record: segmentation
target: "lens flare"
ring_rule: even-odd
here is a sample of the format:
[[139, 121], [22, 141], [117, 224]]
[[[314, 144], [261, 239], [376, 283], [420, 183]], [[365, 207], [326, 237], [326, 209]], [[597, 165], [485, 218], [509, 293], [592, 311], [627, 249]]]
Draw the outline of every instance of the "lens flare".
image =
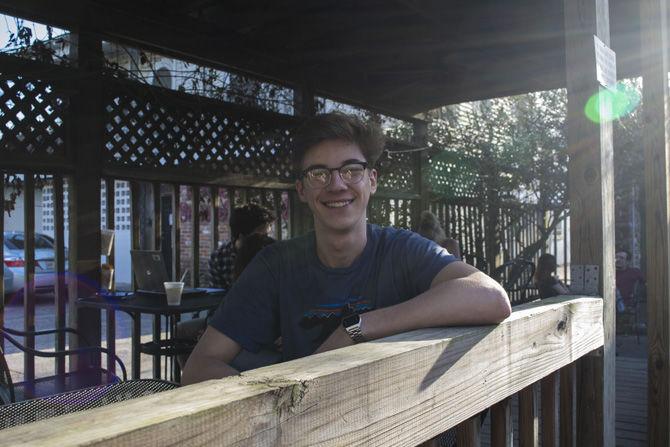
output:
[[[610, 122], [621, 118], [631, 113], [639, 104], [641, 100], [640, 93], [631, 86], [618, 82], [615, 90], [604, 89], [591, 96], [585, 105], [584, 112], [587, 118], [595, 123], [599, 123]], [[606, 103], [601, 107], [601, 100]], [[605, 104], [609, 102], [609, 108]]]

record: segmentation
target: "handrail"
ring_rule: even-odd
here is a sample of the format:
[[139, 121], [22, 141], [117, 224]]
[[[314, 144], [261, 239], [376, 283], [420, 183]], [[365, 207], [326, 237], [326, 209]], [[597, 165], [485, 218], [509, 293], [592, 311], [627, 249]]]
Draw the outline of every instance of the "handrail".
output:
[[24, 443], [70, 445], [147, 445], [181, 444], [197, 439], [200, 445], [417, 445], [458, 424], [603, 346], [602, 300], [598, 298], [566, 296], [517, 306], [510, 317], [497, 326], [442, 328], [419, 330], [246, 372], [238, 376], [201, 383], [176, 390], [74, 415], [5, 430], [0, 438], [0, 444], [17, 445]]

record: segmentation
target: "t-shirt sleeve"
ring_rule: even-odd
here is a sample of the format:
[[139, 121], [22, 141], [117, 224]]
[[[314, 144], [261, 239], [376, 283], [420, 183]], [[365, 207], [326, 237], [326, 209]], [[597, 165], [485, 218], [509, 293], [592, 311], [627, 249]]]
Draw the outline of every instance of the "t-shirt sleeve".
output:
[[398, 255], [403, 259], [405, 270], [408, 274], [409, 279], [413, 286], [415, 294], [417, 295], [429, 289], [432, 282], [435, 277], [444, 267], [458, 259], [445, 249], [434, 242], [414, 233], [409, 233], [405, 246]]
[[216, 311], [209, 323], [213, 327], [241, 345], [245, 349], [252, 352], [257, 352], [264, 346], [270, 345], [279, 335], [278, 283], [263, 252], [260, 252], [249, 264], [227, 294], [223, 304]]

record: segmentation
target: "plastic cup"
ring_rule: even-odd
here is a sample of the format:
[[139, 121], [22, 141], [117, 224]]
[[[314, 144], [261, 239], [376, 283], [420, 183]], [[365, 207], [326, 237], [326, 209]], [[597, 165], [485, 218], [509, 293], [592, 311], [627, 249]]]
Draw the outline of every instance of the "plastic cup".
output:
[[172, 306], [176, 306], [180, 305], [181, 301], [182, 292], [184, 287], [184, 282], [164, 282], [164, 285], [167, 298], [167, 304]]

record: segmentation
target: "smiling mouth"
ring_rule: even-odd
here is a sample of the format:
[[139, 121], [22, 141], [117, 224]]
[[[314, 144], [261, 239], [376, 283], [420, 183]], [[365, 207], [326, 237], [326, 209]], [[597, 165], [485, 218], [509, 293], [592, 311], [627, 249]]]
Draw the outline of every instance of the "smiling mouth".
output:
[[326, 202], [322, 202], [323, 205], [329, 208], [341, 208], [346, 206], [352, 203], [354, 199], [351, 199], [347, 200], [334, 201]]

